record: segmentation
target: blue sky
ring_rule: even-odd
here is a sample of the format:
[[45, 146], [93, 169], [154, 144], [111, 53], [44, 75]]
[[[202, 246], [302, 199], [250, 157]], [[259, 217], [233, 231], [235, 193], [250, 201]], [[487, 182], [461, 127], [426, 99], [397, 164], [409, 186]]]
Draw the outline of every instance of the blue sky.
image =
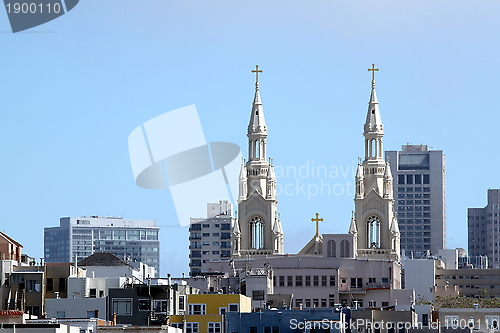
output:
[[386, 132], [385, 150], [397, 150], [405, 143], [424, 144], [444, 151], [447, 157], [447, 214], [449, 247], [467, 247], [466, 209], [486, 205], [486, 189], [500, 187], [498, 172], [498, 90], [500, 42], [499, 1], [295, 1], [235, 1], [85, 0], [64, 16], [36, 28], [12, 35], [5, 11], [0, 13], [1, 68], [0, 75], [0, 172], [2, 179], [0, 228], [24, 245], [25, 253], [38, 258], [43, 255], [43, 227], [57, 225], [60, 216], [115, 215], [139, 219], [155, 219], [162, 228], [162, 274], [188, 272], [187, 228], [179, 228], [169, 191], [143, 189], [135, 185], [129, 161], [127, 139], [132, 129], [162, 113], [196, 103], [207, 141], [237, 142], [246, 156], [246, 132], [253, 95], [254, 76], [250, 72], [257, 63], [261, 69], [261, 95], [269, 129], [268, 152], [277, 167], [288, 168], [323, 166], [340, 170], [339, 177], [295, 177], [283, 173], [277, 183], [313, 186], [326, 182], [337, 188], [337, 194], [308, 196], [300, 192], [279, 196], [279, 209], [285, 233], [285, 252], [296, 253], [314, 234], [313, 214], [317, 212], [326, 220], [319, 226], [322, 233], [346, 233], [354, 200], [348, 187], [353, 183], [352, 168], [363, 153], [363, 126], [370, 90], [370, 74], [367, 70], [373, 62], [378, 68], [377, 91]]

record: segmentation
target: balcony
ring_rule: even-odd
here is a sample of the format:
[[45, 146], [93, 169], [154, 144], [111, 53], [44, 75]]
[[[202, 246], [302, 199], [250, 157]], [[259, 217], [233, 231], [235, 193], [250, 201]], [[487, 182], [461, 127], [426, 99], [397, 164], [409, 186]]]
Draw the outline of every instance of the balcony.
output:
[[366, 294], [366, 289], [364, 288], [358, 288], [346, 286], [340, 286], [339, 288], [339, 292], [341, 293], [358, 294]]

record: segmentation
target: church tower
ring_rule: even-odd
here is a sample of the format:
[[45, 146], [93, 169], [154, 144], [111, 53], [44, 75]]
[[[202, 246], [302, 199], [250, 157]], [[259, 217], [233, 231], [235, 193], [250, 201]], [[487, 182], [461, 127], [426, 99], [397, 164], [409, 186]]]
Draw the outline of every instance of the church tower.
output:
[[357, 254], [359, 258], [383, 259], [400, 260], [400, 237], [398, 225], [394, 210], [394, 198], [392, 188], [392, 176], [389, 165], [383, 158], [383, 147], [384, 127], [382, 123], [375, 87], [374, 73], [379, 70], [372, 64], [372, 84], [371, 93], [365, 125], [364, 124], [365, 154], [364, 161], [358, 165], [355, 181], [356, 186], [355, 193], [355, 214], [349, 232], [356, 234], [358, 247]]
[[268, 134], [262, 104], [260, 97], [258, 75], [263, 72], [256, 67], [252, 72], [256, 74], [255, 94], [247, 133], [248, 141], [248, 161], [242, 163], [239, 179], [238, 212], [238, 218], [232, 231], [233, 243], [233, 258], [245, 258], [265, 255], [284, 254], [284, 238], [280, 220], [277, 213], [276, 180], [273, 165], [266, 158], [266, 141]]

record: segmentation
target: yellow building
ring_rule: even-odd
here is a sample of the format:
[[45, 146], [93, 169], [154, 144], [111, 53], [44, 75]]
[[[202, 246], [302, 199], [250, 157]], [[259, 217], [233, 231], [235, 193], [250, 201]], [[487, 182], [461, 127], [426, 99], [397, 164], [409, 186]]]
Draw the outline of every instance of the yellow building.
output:
[[195, 295], [188, 295], [188, 298], [186, 315], [176, 315], [170, 316], [170, 325], [174, 327], [183, 328], [185, 323], [186, 327], [185, 332], [200, 333], [221, 333], [223, 322], [223, 314], [227, 312], [251, 312], [251, 299], [246, 296], [238, 294], [197, 294]]

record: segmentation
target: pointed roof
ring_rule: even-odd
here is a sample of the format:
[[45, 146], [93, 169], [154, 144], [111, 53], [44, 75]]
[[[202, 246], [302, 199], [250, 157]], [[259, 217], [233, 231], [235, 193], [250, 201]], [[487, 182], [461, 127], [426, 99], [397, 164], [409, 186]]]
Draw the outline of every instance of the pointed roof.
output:
[[361, 179], [363, 178], [363, 168], [361, 164], [358, 164], [357, 172], [356, 174], [356, 178]]
[[23, 247], [22, 245], [10, 237], [5, 233], [2, 231], [0, 231], [0, 236], [2, 237], [9, 242], [15, 245], [15, 246], [22, 247]]
[[353, 234], [353, 235], [357, 234], [358, 230], [357, 232], [357, 225], [356, 227], [354, 212], [352, 212], [351, 224], [350, 225], [349, 230], [349, 234]]
[[273, 180], [274, 179], [275, 179], [274, 165], [270, 165], [268, 171], [267, 175], [267, 179]]
[[123, 260], [119, 258], [115, 255], [111, 253], [101, 252], [97, 252], [81, 260], [78, 264], [80, 266], [131, 266]]
[[395, 234], [399, 234], [400, 233], [398, 223], [396, 218], [393, 218], [392, 221], [390, 228], [390, 231]]
[[322, 254], [322, 251], [323, 239], [321, 235], [317, 235], [315, 234], [309, 242], [300, 250], [298, 254]]
[[255, 134], [267, 135], [267, 128], [265, 120], [264, 113], [260, 96], [259, 87], [258, 76], [255, 85], [255, 92], [250, 120], [248, 128], [248, 135]]
[[240, 179], [242, 180], [247, 178], [247, 173], [245, 163], [243, 159], [243, 162], [241, 166], [239, 178]]
[[278, 218], [276, 218], [273, 226], [273, 232], [282, 234], [283, 232], [282, 228], [281, 223], [280, 223]]
[[364, 132], [367, 133], [374, 132], [378, 132], [383, 134], [384, 128], [382, 122], [376, 94], [375, 81], [372, 81], [372, 86], [370, 99], [367, 114], [366, 121], [364, 127]]
[[391, 169], [389, 163], [390, 162], [386, 162], [386, 164], [384, 176], [387, 179], [391, 179], [393, 178], [392, 175]]

